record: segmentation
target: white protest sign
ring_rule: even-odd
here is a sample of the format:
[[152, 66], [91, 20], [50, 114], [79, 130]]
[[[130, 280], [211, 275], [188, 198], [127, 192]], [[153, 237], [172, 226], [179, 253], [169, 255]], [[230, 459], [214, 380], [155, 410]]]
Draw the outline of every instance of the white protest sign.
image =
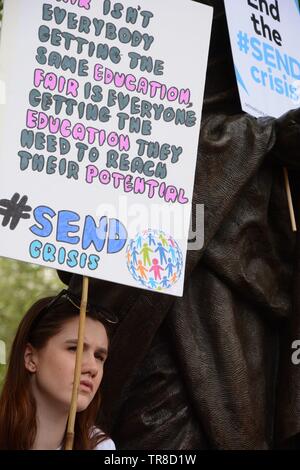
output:
[[0, 79], [5, 85], [5, 98], [0, 106], [0, 255], [67, 271], [173, 295], [182, 295], [188, 233], [212, 16], [212, 8], [191, 1], [169, 0], [137, 0], [115, 3], [108, 0], [9, 0], [5, 2], [0, 61]]
[[226, 13], [229, 29], [234, 62], [242, 109], [246, 112], [257, 117], [268, 115], [276, 118], [290, 110], [300, 106], [300, 53], [298, 40], [300, 28], [300, 5], [299, 0], [225, 0]]

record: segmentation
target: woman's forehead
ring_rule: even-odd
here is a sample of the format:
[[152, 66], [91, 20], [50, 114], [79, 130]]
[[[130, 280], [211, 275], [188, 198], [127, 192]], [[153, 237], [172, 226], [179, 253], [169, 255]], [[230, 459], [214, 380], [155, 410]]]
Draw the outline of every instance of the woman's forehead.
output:
[[[85, 322], [85, 326], [84, 343], [96, 346], [103, 347], [104, 344], [107, 345], [108, 340], [106, 331], [104, 325], [100, 321], [87, 317]], [[59, 340], [76, 340], [78, 336], [79, 319], [78, 315], [65, 321], [62, 325], [59, 332], [54, 336]]]

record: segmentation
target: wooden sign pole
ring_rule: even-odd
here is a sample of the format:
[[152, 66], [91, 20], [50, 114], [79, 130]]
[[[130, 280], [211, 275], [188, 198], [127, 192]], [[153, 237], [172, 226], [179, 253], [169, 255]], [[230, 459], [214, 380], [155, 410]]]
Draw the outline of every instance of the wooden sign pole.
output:
[[73, 388], [72, 392], [72, 396], [68, 421], [66, 439], [65, 450], [72, 450], [74, 441], [74, 431], [77, 408], [78, 390], [80, 381], [83, 349], [84, 341], [85, 324], [86, 318], [86, 313], [88, 294], [88, 285], [89, 279], [84, 275], [83, 280], [82, 295], [81, 299], [78, 338], [74, 376]]
[[284, 175], [285, 186], [287, 197], [289, 210], [291, 223], [293, 232], [297, 232], [297, 228], [295, 216], [293, 205], [292, 197], [291, 192], [288, 173], [287, 168], [283, 167]]

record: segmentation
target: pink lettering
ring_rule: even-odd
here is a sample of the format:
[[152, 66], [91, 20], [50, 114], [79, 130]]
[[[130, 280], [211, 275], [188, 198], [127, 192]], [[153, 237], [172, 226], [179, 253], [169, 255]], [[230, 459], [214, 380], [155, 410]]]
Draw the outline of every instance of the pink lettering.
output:
[[44, 81], [44, 87], [45, 89], [49, 89], [52, 91], [55, 89], [57, 81], [57, 78], [55, 74], [53, 73], [48, 73], [45, 78]]
[[26, 122], [26, 127], [30, 128], [35, 128], [36, 126], [36, 118], [37, 112], [30, 110], [27, 111]]
[[166, 190], [165, 197], [165, 201], [167, 202], [171, 202], [169, 201], [175, 202], [177, 197], [177, 191], [175, 187], [173, 186], [168, 186]]
[[119, 150], [121, 151], [125, 150], [126, 151], [130, 150], [130, 140], [128, 135], [125, 136], [121, 134], [119, 137]]
[[179, 96], [179, 102], [180, 104], [184, 104], [188, 105], [190, 103], [191, 93], [189, 89], [185, 90], [181, 90]]
[[42, 82], [43, 82], [44, 74], [42, 69], [35, 69], [34, 74], [34, 85], [35, 87], [39, 87]]
[[83, 8], [84, 8], [89, 11], [90, 7], [91, 0], [63, 0], [64, 3], [71, 3], [73, 5], [77, 3], [78, 3], [78, 7]]
[[34, 83], [35, 87], [39, 87], [43, 83], [44, 89], [53, 91], [57, 88], [60, 93], [62, 93], [66, 87], [65, 91], [67, 95], [71, 95], [76, 98], [78, 95], [79, 82], [74, 79], [70, 79], [66, 80], [64, 76], [59, 77], [54, 73], [48, 73], [44, 76], [44, 71], [41, 69], [36, 69], [34, 72]]
[[67, 95], [71, 95], [70, 94], [74, 97], [76, 97], [78, 96], [78, 92], [79, 84], [75, 79], [71, 79], [68, 81], [67, 94]]
[[60, 131], [63, 137], [67, 137], [71, 136], [71, 122], [68, 120], [64, 119], [61, 124], [61, 128]]
[[114, 188], [117, 189], [119, 188], [120, 184], [121, 181], [124, 180], [124, 175], [119, 173], [115, 173], [115, 171], [112, 175], [114, 181], [113, 182]]
[[147, 79], [142, 77], [139, 81], [137, 87], [137, 92], [141, 92], [145, 95], [147, 94], [148, 88], [148, 83]]
[[103, 77], [103, 66], [100, 64], [96, 64], [94, 68], [94, 80], [98, 81], [102, 81]]
[[167, 97], [169, 101], [175, 101], [177, 100], [179, 91], [178, 90], [176, 87], [171, 87], [168, 91]]
[[99, 179], [102, 184], [109, 184], [111, 179], [110, 173], [106, 170], [102, 170], [99, 175]]
[[189, 202], [189, 200], [186, 196], [185, 198], [185, 193], [184, 189], [180, 188], [179, 192], [178, 201], [181, 204], [185, 204]]
[[60, 93], [63, 92], [66, 82], [66, 81], [65, 77], [61, 76], [59, 79], [58, 84], [58, 90]]
[[114, 82], [116, 87], [122, 87], [124, 85], [125, 79], [125, 74], [116, 73], [115, 76]]
[[98, 176], [98, 168], [93, 165], [88, 165], [86, 169], [86, 182], [90, 184], [92, 183], [94, 178]]
[[83, 141], [85, 137], [85, 128], [82, 124], [78, 123], [77, 125], [76, 123], [73, 129], [73, 133], [72, 134], [74, 138], [75, 139]]
[[113, 80], [114, 76], [113, 72], [109, 69], [106, 68], [105, 70], [104, 81], [105, 84], [110, 84]]
[[150, 97], [152, 98], [156, 96], [157, 91], [161, 86], [161, 84], [157, 82], [153, 81], [151, 81], [149, 85], [150, 85]]
[[127, 90], [131, 91], [135, 91], [135, 84], [136, 80], [134, 76], [131, 74], [130, 74], [126, 76], [126, 86]]
[[116, 133], [115, 132], [111, 132], [108, 136], [107, 140], [109, 145], [112, 147], [115, 147], [118, 143], [118, 137]]
[[142, 178], [138, 177], [135, 179], [134, 188], [134, 193], [137, 194], [143, 194], [145, 191], [145, 180]]
[[106, 132], [103, 130], [101, 130], [99, 134], [99, 145], [101, 146], [105, 143], [106, 139]]
[[124, 183], [124, 190], [125, 192], [129, 192], [132, 191], [132, 186], [133, 186], [131, 182], [132, 178], [132, 176], [131, 175], [127, 175], [125, 178]]
[[161, 183], [159, 190], [159, 195], [161, 198], [165, 196], [164, 195], [166, 190], [166, 185], [165, 183]]
[[41, 112], [38, 117], [38, 129], [45, 129], [47, 127], [48, 123], [48, 116], [45, 114]]
[[[159, 185], [159, 183], [155, 180], [148, 180], [147, 183], [148, 187], [149, 185], [148, 196], [150, 199], [154, 197], [155, 191], [155, 187], [156, 189]], [[164, 183], [163, 183], [164, 185], [166, 184]], [[163, 193], [162, 194], [163, 196]]]
[[90, 6], [91, 0], [79, 0], [79, 7], [84, 8], [87, 10], [91, 9], [90, 8]]
[[89, 144], [93, 144], [95, 142], [96, 138], [96, 135], [100, 132], [96, 129], [91, 127], [85, 128], [88, 135], [88, 142]]
[[52, 116], [50, 116], [49, 121], [49, 127], [50, 133], [55, 134], [58, 132], [60, 124], [60, 122], [59, 118], [56, 118], [56, 119]]

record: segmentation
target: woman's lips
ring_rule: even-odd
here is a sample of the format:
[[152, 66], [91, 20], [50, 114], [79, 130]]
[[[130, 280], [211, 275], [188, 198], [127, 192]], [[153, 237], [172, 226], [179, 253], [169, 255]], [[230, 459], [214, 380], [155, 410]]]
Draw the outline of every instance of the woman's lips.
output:
[[80, 380], [80, 384], [81, 388], [90, 392], [94, 391], [93, 390], [93, 383], [86, 380], [82, 380], [81, 382]]

